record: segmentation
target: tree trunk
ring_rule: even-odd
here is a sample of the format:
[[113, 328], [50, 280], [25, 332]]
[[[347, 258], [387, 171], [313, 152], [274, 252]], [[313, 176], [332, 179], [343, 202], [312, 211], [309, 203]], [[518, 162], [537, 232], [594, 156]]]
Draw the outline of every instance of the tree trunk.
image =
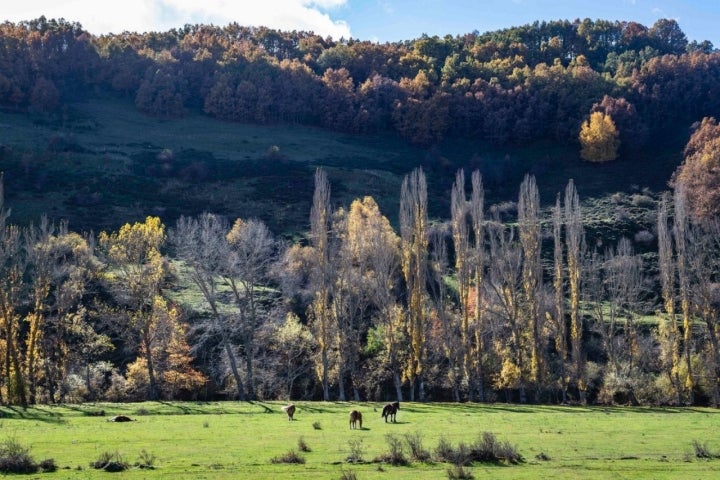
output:
[[223, 335], [223, 345], [230, 364], [231, 371], [237, 386], [237, 399], [241, 401], [245, 400], [243, 387], [242, 380], [238, 371], [236, 358], [231, 346], [227, 338]]

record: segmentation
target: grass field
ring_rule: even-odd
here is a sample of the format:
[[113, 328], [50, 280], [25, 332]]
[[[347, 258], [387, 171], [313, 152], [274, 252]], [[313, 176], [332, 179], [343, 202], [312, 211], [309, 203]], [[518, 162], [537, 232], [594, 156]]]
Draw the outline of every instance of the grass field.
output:
[[[516, 465], [474, 463], [470, 468], [475, 478], [512, 479], [560, 478], [581, 479], [650, 478], [654, 479], [719, 478], [720, 458], [697, 459], [693, 442], [706, 446], [710, 452], [720, 452], [720, 411], [711, 409], [627, 408], [461, 404], [433, 404], [402, 403], [395, 425], [380, 419], [381, 404], [298, 402], [294, 421], [288, 421], [279, 402], [157, 403], [44, 406], [25, 410], [1, 407], [0, 441], [15, 440], [28, 447], [36, 462], [52, 457], [59, 469], [54, 473], [39, 473], [32, 478], [117, 478], [216, 479], [257, 478], [338, 479], [351, 473], [358, 479], [448, 479], [449, 464], [432, 461], [399, 467], [373, 461], [389, 451], [388, 433], [403, 441], [405, 456], [410, 456], [404, 436], [418, 434], [424, 448], [433, 453], [442, 437], [455, 446], [462, 442], [470, 444], [485, 432], [493, 433], [499, 441], [514, 445], [525, 461]], [[90, 467], [104, 453], [118, 454], [131, 465], [152, 459], [153, 470], [131, 466], [127, 471], [112, 474]], [[277, 464], [270, 461], [293, 450], [305, 459], [305, 464]], [[348, 414], [351, 409], [359, 409], [364, 415], [363, 430], [349, 430]], [[107, 422], [110, 415], [126, 414], [136, 421], [125, 423]], [[358, 448], [365, 463], [346, 463], [346, 459]], [[301, 439], [311, 451], [303, 452], [298, 446]], [[91, 415], [103, 409], [105, 417]]]

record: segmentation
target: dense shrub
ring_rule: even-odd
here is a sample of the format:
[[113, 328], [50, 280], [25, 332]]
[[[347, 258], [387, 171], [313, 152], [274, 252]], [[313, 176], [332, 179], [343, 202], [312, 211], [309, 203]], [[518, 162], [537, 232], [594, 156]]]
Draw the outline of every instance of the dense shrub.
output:
[[29, 448], [23, 445], [15, 439], [6, 439], [0, 446], [0, 472], [5, 473], [9, 473], [26, 474], [38, 472], [39, 467], [31, 457]]

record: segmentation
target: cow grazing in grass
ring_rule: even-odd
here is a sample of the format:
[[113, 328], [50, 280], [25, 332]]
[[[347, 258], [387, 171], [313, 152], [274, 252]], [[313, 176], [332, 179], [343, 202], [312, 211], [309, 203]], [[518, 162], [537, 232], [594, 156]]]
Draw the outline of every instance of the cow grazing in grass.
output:
[[386, 423], [387, 423], [389, 419], [394, 423], [396, 423], [396, 414], [398, 409], [399, 411], [400, 406], [399, 402], [395, 402], [387, 404], [383, 407], [382, 418], [384, 418]]
[[113, 422], [128, 422], [133, 421], [131, 418], [125, 415], [118, 415], [108, 419], [108, 421]]
[[352, 410], [350, 413], [349, 420], [350, 428], [352, 429], [356, 429], [359, 425], [359, 429], [362, 429], [362, 413], [356, 410]]
[[293, 416], [295, 412], [296, 408], [294, 404], [290, 404], [283, 407], [282, 406], [282, 410], [286, 412], [288, 416], [289, 421], [293, 421]]

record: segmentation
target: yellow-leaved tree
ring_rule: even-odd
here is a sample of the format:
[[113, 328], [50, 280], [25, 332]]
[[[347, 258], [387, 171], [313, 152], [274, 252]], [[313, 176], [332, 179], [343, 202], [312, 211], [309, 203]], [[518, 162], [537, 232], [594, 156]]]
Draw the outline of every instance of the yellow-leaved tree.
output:
[[165, 228], [158, 217], [149, 217], [142, 223], [126, 224], [117, 232], [110, 233], [102, 232], [99, 237], [99, 244], [109, 266], [106, 278], [117, 302], [125, 307], [127, 314], [127, 332], [138, 345], [139, 354], [145, 357], [149, 384], [149, 399], [154, 400], [159, 398], [159, 387], [152, 356], [155, 338], [156, 316], [154, 310], [156, 298], [161, 292], [161, 283], [167, 271], [167, 266], [159, 250], [166, 240]]
[[620, 143], [619, 138], [619, 134], [614, 122], [610, 116], [602, 112], [593, 112], [588, 120], [582, 124], [579, 136], [579, 140], [581, 144], [581, 150], [580, 155], [584, 160], [594, 162], [605, 162], [617, 159]]

